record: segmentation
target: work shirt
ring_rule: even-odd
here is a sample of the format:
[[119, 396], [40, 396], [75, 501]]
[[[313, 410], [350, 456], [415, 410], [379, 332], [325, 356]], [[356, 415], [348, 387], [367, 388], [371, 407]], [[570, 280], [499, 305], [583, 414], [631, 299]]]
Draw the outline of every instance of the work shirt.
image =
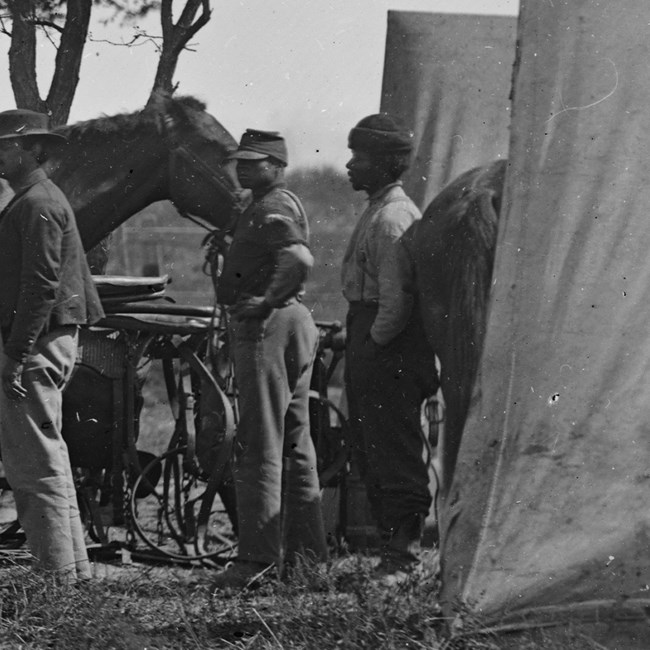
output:
[[404, 235], [414, 222], [421, 218], [421, 213], [404, 191], [401, 182], [397, 182], [388, 185], [369, 197], [369, 204], [356, 225], [343, 260], [341, 279], [343, 295], [350, 302], [377, 303], [378, 312], [370, 331], [371, 336], [377, 344], [386, 345], [403, 330], [409, 320], [413, 308], [415, 292], [414, 279], [414, 266], [404, 241]]
[[219, 302], [228, 305], [236, 304], [240, 299], [263, 296], [272, 307], [279, 307], [288, 299], [302, 295], [307, 274], [314, 262], [308, 247], [309, 228], [305, 213], [297, 198], [285, 189], [282, 183], [272, 187], [263, 196], [255, 197], [252, 203], [238, 219], [219, 282]]
[[94, 323], [104, 315], [98, 295], [88, 267], [73, 211], [66, 197], [40, 168], [30, 174], [21, 187], [14, 188], [16, 194], [0, 216], [0, 326], [3, 334], [5, 354], [17, 361], [24, 361], [40, 335], [57, 326]]

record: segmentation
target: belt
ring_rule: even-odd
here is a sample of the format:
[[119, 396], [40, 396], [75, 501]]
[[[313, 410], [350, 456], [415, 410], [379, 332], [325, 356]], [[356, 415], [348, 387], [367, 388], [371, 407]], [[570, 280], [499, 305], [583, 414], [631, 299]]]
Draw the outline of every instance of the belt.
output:
[[364, 310], [377, 310], [379, 305], [378, 301], [351, 301], [348, 303], [349, 311], [355, 313]]
[[[75, 323], [59, 323], [57, 319], [52, 316], [46, 322], [39, 333], [37, 338], [40, 338], [58, 328], [70, 326], [79, 326]], [[0, 334], [2, 337], [2, 341], [6, 344], [9, 338], [12, 325], [0, 327]]]
[[[295, 295], [290, 297], [285, 300], [279, 305], [273, 308], [276, 309], [280, 309], [288, 306], [302, 303], [302, 295]], [[236, 302], [226, 305], [227, 310], [230, 312], [234, 310], [236, 311], [238, 307], [248, 299], [255, 297], [260, 298], [264, 296], [256, 296], [246, 295], [244, 296], [239, 296]]]

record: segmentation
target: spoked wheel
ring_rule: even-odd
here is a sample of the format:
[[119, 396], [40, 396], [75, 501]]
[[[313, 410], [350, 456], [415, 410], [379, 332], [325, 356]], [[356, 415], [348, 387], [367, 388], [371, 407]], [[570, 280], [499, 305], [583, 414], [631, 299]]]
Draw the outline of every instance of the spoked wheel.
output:
[[[186, 446], [168, 451], [155, 459], [145, 467], [134, 483], [131, 500], [131, 515], [134, 528], [139, 537], [153, 550], [165, 557], [181, 561], [227, 559], [235, 554], [236, 544], [232, 526], [224, 507], [208, 477], [199, 471], [188, 468]], [[160, 472], [160, 479], [155, 487], [146, 478]]]

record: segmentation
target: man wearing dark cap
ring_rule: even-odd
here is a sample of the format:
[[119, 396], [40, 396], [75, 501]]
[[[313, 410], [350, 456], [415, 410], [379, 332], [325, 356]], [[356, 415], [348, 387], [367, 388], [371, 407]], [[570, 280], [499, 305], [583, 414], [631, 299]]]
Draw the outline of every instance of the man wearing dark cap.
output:
[[72, 210], [66, 198], [39, 166], [46, 144], [63, 140], [62, 136], [49, 132], [47, 115], [25, 110], [8, 110], [0, 113], [0, 176], [8, 181], [15, 195], [0, 215], [0, 371], [2, 383], [0, 394], [0, 449], [7, 479], [13, 490], [18, 517], [32, 552], [42, 568], [62, 573], [71, 581], [90, 578], [90, 570], [67, 448], [62, 436], [62, 393], [71, 376], [77, 356], [78, 326], [96, 321], [104, 315], [88, 267]]
[[369, 204], [356, 225], [343, 260], [342, 273], [343, 294], [349, 302], [347, 322], [346, 387], [351, 427], [355, 438], [356, 453], [373, 515], [378, 525], [382, 546], [378, 574], [389, 581], [403, 578], [417, 566], [423, 525], [431, 503], [420, 425], [420, 411], [423, 400], [435, 391], [437, 383], [434, 354], [426, 343], [416, 304], [414, 271], [407, 242], [411, 227], [422, 215], [404, 191], [399, 178], [408, 167], [412, 134], [390, 115], [383, 113], [365, 117], [350, 131], [348, 143], [353, 155], [347, 165], [349, 179], [354, 189], [368, 193]]
[[238, 560], [216, 577], [213, 589], [240, 589], [253, 582], [270, 567], [294, 562], [298, 553], [320, 561], [327, 557], [314, 446], [309, 432], [308, 393], [318, 334], [309, 310], [302, 304], [304, 284], [313, 261], [308, 245], [309, 230], [306, 215], [298, 198], [284, 187], [284, 171], [288, 158], [284, 139], [277, 133], [249, 129], [242, 136], [238, 150], [232, 156], [237, 162], [237, 173], [241, 186], [252, 191], [252, 203], [237, 221], [219, 284], [219, 302], [230, 306], [231, 346], [238, 392], [239, 415], [234, 469], [238, 514]]

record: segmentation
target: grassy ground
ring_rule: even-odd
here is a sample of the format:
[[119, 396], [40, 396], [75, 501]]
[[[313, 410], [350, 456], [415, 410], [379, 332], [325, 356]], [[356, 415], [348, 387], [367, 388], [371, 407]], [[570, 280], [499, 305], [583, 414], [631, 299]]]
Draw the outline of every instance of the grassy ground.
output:
[[[599, 650], [623, 646], [602, 645], [581, 629], [568, 626], [552, 631], [532, 631], [516, 636], [485, 634], [478, 622], [467, 618], [463, 636], [452, 637], [438, 605], [439, 582], [432, 568], [417, 575], [404, 585], [388, 588], [371, 577], [376, 557], [339, 551], [326, 566], [300, 566], [293, 574], [290, 583], [271, 578], [258, 588], [227, 596], [213, 596], [209, 589], [216, 569], [204, 567], [153, 566], [142, 563], [95, 563], [95, 580], [77, 586], [64, 585], [53, 576], [31, 571], [23, 553], [0, 553], [0, 650], [39, 650], [47, 648], [66, 650], [181, 650], [185, 649], [286, 650], [464, 650]], [[161, 454], [169, 439], [173, 426], [159, 377], [153, 376], [146, 391], [139, 448]], [[424, 564], [433, 568], [432, 559]]]
[[99, 578], [79, 586], [63, 585], [51, 576], [36, 574], [18, 563], [6, 565], [0, 571], [0, 649], [133, 650], [192, 649], [311, 650], [404, 650], [444, 650], [517, 648], [521, 650], [598, 650], [604, 647], [577, 630], [566, 628], [553, 641], [546, 632], [527, 633], [514, 638], [481, 634], [478, 628], [459, 638], [450, 638], [436, 602], [438, 585], [435, 576], [424, 574], [404, 585], [387, 589], [370, 578], [371, 559], [363, 556], [350, 556], [332, 562], [326, 567], [301, 566], [288, 584], [271, 579], [260, 587], [227, 597], [211, 597], [209, 586], [214, 571], [204, 568], [148, 567], [142, 564], [118, 567], [96, 567]]

